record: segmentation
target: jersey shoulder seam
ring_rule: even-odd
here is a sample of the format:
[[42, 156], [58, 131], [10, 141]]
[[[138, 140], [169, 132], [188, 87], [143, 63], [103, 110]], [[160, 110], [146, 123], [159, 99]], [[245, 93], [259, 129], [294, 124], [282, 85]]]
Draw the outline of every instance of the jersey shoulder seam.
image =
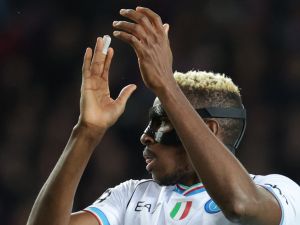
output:
[[156, 182], [152, 179], [146, 179], [148, 180], [143, 180], [139, 181], [135, 188], [134, 189], [133, 193], [131, 195], [130, 200], [129, 198], [128, 202], [126, 206], [126, 210], [128, 208], [129, 204], [130, 203], [132, 199], [134, 194], [139, 186], [142, 184], [144, 184], [150, 182], [154, 182], [154, 183]]

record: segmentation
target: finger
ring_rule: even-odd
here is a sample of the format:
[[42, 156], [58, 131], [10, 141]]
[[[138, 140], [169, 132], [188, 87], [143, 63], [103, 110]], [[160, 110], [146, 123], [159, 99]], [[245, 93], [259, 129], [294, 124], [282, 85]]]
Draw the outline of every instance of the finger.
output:
[[136, 89], [136, 85], [132, 84], [125, 86], [121, 91], [119, 95], [116, 100], [116, 102], [120, 103], [123, 106], [125, 106], [128, 100], [131, 95]]
[[122, 31], [114, 31], [113, 33], [114, 37], [115, 37], [131, 45], [139, 56], [140, 52], [141, 54], [142, 47], [141, 43], [135, 36]]
[[152, 23], [158, 28], [161, 28], [163, 24], [162, 23], [161, 17], [156, 13], [150, 9], [148, 8], [142, 7], [138, 7], [136, 8], [137, 12], [140, 12], [147, 16], [147, 17], [150, 21]]
[[129, 9], [121, 9], [120, 12], [121, 15], [141, 25], [147, 31], [154, 31], [153, 26], [145, 14], [135, 11], [137, 10]]
[[102, 78], [107, 81], [108, 79], [109, 71], [111, 63], [114, 53], [114, 52], [113, 48], [109, 48], [107, 54], [107, 56], [105, 62], [103, 71]]
[[164, 27], [164, 32], [165, 30], [166, 35], [168, 35], [170, 26], [170, 25], [166, 23], [162, 26]]
[[111, 42], [111, 37], [108, 35], [104, 35], [103, 38], [103, 44], [102, 53], [105, 55], [107, 55], [107, 52]]
[[94, 51], [94, 53], [91, 64], [91, 74], [94, 75], [100, 76], [102, 74], [103, 70], [104, 63], [106, 56], [106, 55], [102, 53], [103, 45], [103, 39], [100, 37], [98, 37], [96, 43]]
[[114, 27], [121, 30], [126, 31], [128, 33], [132, 34], [140, 40], [142, 39], [145, 40], [147, 35], [146, 35], [145, 31], [141, 25], [124, 21], [114, 21], [113, 24]]
[[85, 78], [86, 77], [90, 75], [90, 68], [92, 56], [92, 49], [88, 47], [85, 52], [82, 68], [82, 74]]

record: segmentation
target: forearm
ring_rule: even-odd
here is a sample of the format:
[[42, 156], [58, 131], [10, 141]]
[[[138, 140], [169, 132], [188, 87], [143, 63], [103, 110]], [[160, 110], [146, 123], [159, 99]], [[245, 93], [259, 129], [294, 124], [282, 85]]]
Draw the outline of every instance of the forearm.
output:
[[228, 214], [242, 210], [238, 207], [243, 207], [251, 197], [257, 197], [257, 190], [248, 173], [235, 157], [226, 148], [208, 128], [204, 122], [193, 108], [178, 86], [172, 84], [166, 86], [171, 89], [167, 90], [165, 88], [156, 92], [171, 122], [179, 136], [185, 148], [195, 170], [201, 179], [210, 195], [224, 211], [228, 209]]
[[62, 225], [67, 225], [69, 222], [75, 193], [81, 177], [91, 155], [94, 149], [104, 134], [104, 131], [95, 130], [82, 126], [76, 126], [73, 131], [69, 140], [61, 156], [52, 172], [46, 182], [43, 186], [35, 202], [28, 220], [27, 225], [55, 225], [53, 224]]

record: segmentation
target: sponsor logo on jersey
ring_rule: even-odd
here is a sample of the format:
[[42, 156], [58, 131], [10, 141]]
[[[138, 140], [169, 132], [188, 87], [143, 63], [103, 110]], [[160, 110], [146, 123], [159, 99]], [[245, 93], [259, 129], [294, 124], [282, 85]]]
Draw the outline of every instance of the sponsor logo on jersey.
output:
[[136, 212], [144, 211], [148, 211], [149, 213], [154, 214], [154, 213], [162, 204], [161, 202], [157, 203], [154, 207], [153, 209], [152, 204], [148, 203], [147, 203], [144, 201], [138, 201], [136, 206], [135, 209]]
[[192, 205], [192, 201], [188, 201], [184, 202], [177, 202], [174, 207], [171, 211], [170, 213], [170, 217], [175, 220], [182, 220], [187, 217], [190, 211]]
[[135, 211], [139, 212], [144, 210], [148, 210], [146, 211], [150, 212], [152, 205], [147, 203], [144, 202], [146, 201], [138, 201], [136, 207], [135, 206]]
[[207, 202], [206, 203], [204, 207], [206, 212], [210, 214], [214, 214], [219, 212], [221, 211], [220, 209], [215, 202], [211, 199]]

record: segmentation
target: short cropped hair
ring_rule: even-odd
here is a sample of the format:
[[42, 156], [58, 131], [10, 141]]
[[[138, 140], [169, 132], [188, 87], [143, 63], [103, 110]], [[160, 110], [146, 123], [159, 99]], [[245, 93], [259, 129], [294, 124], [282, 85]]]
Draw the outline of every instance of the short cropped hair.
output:
[[[223, 108], [232, 107], [243, 108], [242, 103], [240, 91], [239, 87], [233, 83], [233, 81], [229, 77], [224, 74], [202, 71], [189, 71], [185, 73], [177, 72], [174, 73], [174, 77], [177, 83], [187, 98], [196, 110], [197, 109], [207, 107], [221, 107]], [[223, 139], [223, 143], [227, 145], [233, 145], [239, 136], [241, 131], [243, 127], [243, 122], [241, 119], [221, 118], [215, 118], [218, 122], [221, 129], [221, 134]]]

